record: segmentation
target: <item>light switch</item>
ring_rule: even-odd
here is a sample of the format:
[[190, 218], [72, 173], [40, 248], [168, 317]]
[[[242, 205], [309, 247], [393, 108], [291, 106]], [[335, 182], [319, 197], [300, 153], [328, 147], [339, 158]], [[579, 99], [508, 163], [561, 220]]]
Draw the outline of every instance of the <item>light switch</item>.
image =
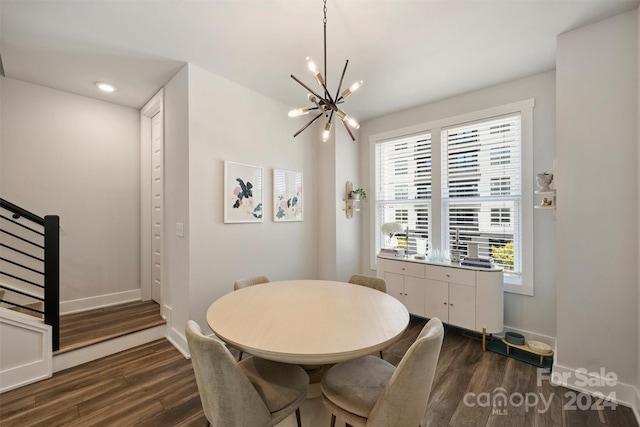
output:
[[180, 237], [184, 237], [184, 223], [176, 223], [176, 236]]

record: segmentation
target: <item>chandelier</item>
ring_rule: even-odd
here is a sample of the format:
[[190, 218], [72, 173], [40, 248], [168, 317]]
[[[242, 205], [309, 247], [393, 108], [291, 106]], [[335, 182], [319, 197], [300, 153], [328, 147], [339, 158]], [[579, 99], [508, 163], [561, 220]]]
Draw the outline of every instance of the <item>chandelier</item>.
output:
[[324, 29], [324, 75], [318, 71], [317, 66], [310, 57], [306, 58], [308, 68], [314, 75], [316, 81], [323, 90], [324, 96], [322, 96], [308, 86], [293, 75], [290, 77], [308, 91], [307, 97], [313, 106], [294, 109], [288, 113], [289, 117], [296, 117], [309, 114], [312, 111], [319, 113], [305, 125], [300, 130], [294, 134], [294, 138], [298, 135], [323, 115], [328, 119], [325, 125], [322, 135], [322, 140], [326, 142], [329, 138], [332, 127], [332, 123], [335, 115], [342, 121], [352, 140], [356, 140], [349, 126], [357, 130], [360, 126], [358, 122], [339, 107], [345, 100], [350, 95], [354, 92], [363, 84], [362, 80], [358, 81], [340, 93], [349, 61], [347, 59], [344, 67], [335, 96], [333, 98], [327, 88], [326, 80], [327, 72], [327, 64], [326, 33], [327, 13], [326, 0], [324, 0], [324, 17], [323, 21]]

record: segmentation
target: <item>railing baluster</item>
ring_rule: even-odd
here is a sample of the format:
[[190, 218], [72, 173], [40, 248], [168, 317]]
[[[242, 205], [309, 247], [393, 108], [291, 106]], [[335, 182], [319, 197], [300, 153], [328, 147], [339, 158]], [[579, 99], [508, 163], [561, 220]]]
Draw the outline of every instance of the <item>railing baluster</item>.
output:
[[[15, 293], [44, 302], [44, 322], [52, 327], [52, 347], [53, 351], [59, 350], [59, 336], [60, 312], [59, 301], [60, 297], [59, 284], [60, 269], [59, 264], [60, 259], [59, 248], [59, 217], [55, 215], [49, 215], [42, 218], [12, 203], [0, 198], [0, 208], [13, 213], [13, 219], [1, 214], [0, 219], [40, 236], [44, 236], [44, 245], [40, 245], [2, 228], [0, 232], [8, 235], [26, 244], [32, 245], [43, 251], [43, 257], [41, 258], [1, 242], [0, 246], [10, 250], [14, 253], [34, 259], [44, 264], [43, 272], [4, 257], [0, 258], [4, 262], [35, 273], [44, 275], [44, 286], [5, 271], [0, 271], [0, 275], [4, 275], [36, 287], [44, 288], [44, 298], [39, 297], [11, 287], [0, 285], [0, 287]], [[19, 217], [44, 227], [44, 234], [18, 221]], [[36, 312], [40, 311], [18, 304], [4, 300], [2, 302]]]
[[44, 217], [45, 237], [45, 264], [44, 268], [45, 276], [45, 323], [52, 326], [52, 350], [56, 352], [59, 348], [59, 244], [59, 217], [55, 215], [48, 215]]

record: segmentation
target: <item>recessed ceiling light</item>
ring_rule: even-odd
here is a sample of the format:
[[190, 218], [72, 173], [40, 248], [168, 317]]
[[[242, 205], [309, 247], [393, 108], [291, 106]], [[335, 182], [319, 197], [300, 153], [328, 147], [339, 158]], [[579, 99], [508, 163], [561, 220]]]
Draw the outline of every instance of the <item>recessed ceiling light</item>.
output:
[[102, 82], [99, 82], [95, 84], [99, 89], [105, 92], [113, 92], [117, 90], [118, 89], [114, 86], [110, 84]]

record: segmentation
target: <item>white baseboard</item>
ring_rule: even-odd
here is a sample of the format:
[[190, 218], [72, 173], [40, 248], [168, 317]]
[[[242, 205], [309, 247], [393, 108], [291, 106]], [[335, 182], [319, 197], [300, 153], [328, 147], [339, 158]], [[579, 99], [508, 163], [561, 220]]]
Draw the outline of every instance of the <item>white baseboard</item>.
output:
[[[175, 329], [176, 328], [169, 327], [168, 330], [167, 339], [176, 349], [182, 353], [185, 358], [190, 359], [190, 353], [186, 339], [184, 333]], [[207, 336], [215, 340], [220, 342], [226, 346], [227, 344], [214, 334], [212, 333]], [[166, 307], [167, 318], [167, 324], [171, 325], [170, 321], [170, 317], [171, 309], [168, 307]]]
[[68, 314], [90, 310], [115, 305], [141, 300], [141, 288], [133, 290], [109, 294], [85, 298], [60, 302], [60, 315]]
[[636, 387], [635, 390], [634, 403], [632, 408], [636, 419], [636, 421], [640, 426], [640, 388]]
[[634, 386], [607, 378], [605, 372], [605, 377], [596, 372], [588, 372], [559, 365], [554, 364], [550, 379], [552, 384], [561, 386], [596, 397], [600, 397], [604, 396], [607, 400], [632, 408], [637, 419], [638, 417], [638, 391]]
[[166, 319], [167, 329], [166, 339], [186, 358], [189, 359], [190, 355], [187, 342], [184, 333], [184, 327], [180, 330], [176, 329], [172, 319], [172, 308], [168, 306], [164, 305], [162, 310]]
[[58, 372], [76, 366], [113, 354], [160, 339], [164, 338], [166, 325], [160, 325], [155, 327], [147, 329], [95, 344], [69, 352], [58, 354], [53, 357], [53, 373]]

